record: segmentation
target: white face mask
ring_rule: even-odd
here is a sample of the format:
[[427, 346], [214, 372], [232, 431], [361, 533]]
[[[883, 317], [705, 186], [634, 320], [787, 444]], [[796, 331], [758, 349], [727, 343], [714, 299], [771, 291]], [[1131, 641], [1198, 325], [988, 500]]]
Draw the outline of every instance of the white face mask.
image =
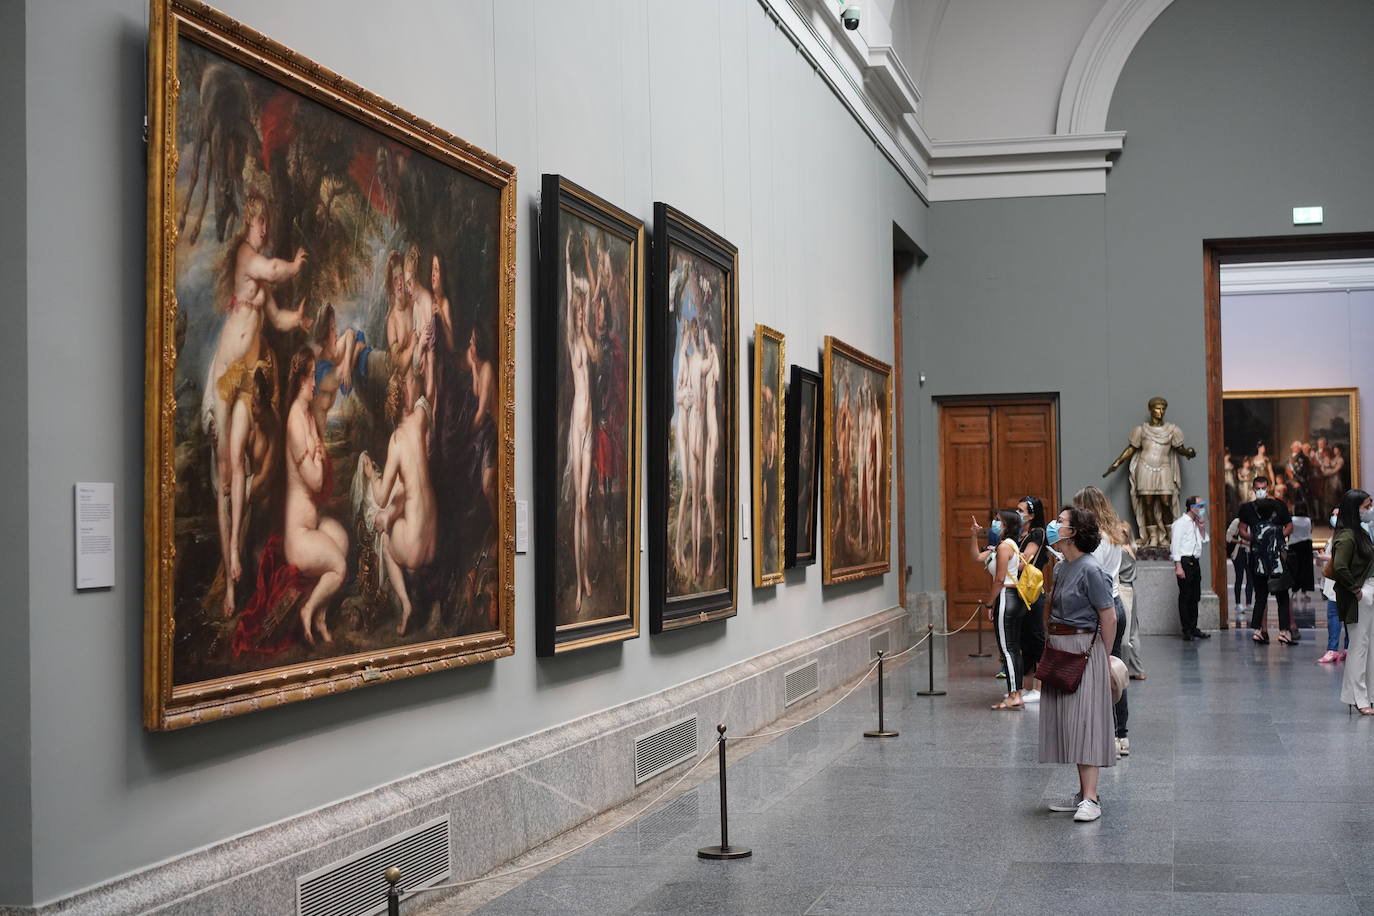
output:
[[1267, 489], [1263, 488], [1259, 488], [1255, 490], [1255, 498], [1260, 499], [1267, 497], [1268, 493]]

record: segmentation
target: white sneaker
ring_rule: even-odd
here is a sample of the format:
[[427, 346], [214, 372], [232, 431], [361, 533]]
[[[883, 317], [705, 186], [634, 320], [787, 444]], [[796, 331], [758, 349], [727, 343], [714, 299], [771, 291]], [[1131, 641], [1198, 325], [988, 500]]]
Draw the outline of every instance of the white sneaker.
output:
[[1023, 691], [1022, 698], [1026, 704], [1040, 702], [1041, 697], [1040, 690], [1029, 690]]
[[1083, 798], [1078, 805], [1073, 820], [1076, 822], [1090, 822], [1098, 820], [1101, 816], [1101, 808], [1100, 804], [1089, 799]]
[[1076, 811], [1082, 800], [1080, 793], [1076, 793], [1071, 796], [1053, 801], [1048, 803], [1048, 809], [1053, 812], [1067, 813]]
[[1129, 756], [1130, 750], [1129, 738], [1125, 737], [1116, 739], [1116, 745], [1118, 756]]

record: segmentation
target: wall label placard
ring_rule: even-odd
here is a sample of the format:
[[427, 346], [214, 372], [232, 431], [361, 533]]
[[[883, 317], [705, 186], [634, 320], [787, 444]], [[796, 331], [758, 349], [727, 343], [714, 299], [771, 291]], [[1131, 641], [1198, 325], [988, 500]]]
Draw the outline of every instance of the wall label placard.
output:
[[74, 486], [74, 523], [76, 558], [76, 589], [110, 588], [114, 586], [114, 564], [115, 550], [114, 539], [113, 482], [77, 482]]

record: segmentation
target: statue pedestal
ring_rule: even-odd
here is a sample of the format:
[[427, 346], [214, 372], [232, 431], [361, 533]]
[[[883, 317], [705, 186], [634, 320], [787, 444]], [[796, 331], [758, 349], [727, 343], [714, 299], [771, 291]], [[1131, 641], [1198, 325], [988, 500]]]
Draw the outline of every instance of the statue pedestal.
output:
[[[1139, 620], [1139, 630], [1142, 635], [1180, 635], [1178, 612], [1178, 586], [1172, 561], [1142, 560], [1137, 562], [1134, 589], [1134, 611]], [[1219, 599], [1213, 591], [1203, 590], [1199, 606], [1198, 625], [1200, 629], [1210, 631], [1219, 629]]]

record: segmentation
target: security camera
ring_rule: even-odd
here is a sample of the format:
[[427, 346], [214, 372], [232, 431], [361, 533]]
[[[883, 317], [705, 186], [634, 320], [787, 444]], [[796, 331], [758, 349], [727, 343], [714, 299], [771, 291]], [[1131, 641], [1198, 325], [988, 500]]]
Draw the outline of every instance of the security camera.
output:
[[860, 5], [853, 3], [845, 3], [842, 8], [840, 14], [844, 27], [848, 30], [857, 30], [860, 23]]

